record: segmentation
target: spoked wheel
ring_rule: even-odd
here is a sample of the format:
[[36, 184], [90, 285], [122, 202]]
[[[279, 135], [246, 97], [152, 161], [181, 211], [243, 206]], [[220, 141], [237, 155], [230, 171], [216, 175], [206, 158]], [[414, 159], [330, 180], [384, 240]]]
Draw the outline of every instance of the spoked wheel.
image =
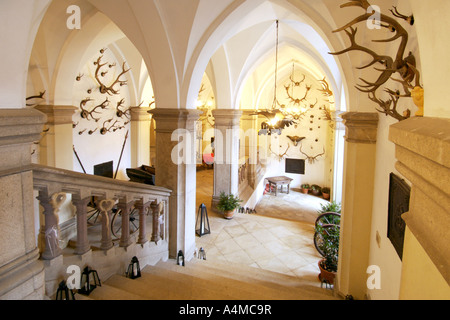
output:
[[100, 213], [100, 211], [95, 204], [95, 202], [93, 198], [88, 204], [87, 207], [87, 221], [89, 225], [93, 225], [97, 223]]
[[321, 256], [325, 256], [324, 251], [323, 253], [324, 240], [327, 236], [328, 235], [332, 234], [337, 230], [335, 229], [340, 229], [340, 225], [329, 224], [327, 225], [322, 225], [321, 232], [316, 231], [314, 235], [314, 244], [316, 249], [319, 253]]
[[340, 225], [340, 219], [341, 215], [339, 213], [331, 212], [325, 212], [327, 213], [320, 214], [316, 220], [315, 223], [316, 228], [319, 224], [320, 226], [327, 225], [332, 225], [330, 224], [336, 225]]
[[314, 244], [316, 249], [320, 255], [324, 256], [323, 248], [324, 244], [324, 239], [331, 234], [334, 234], [340, 227], [340, 219], [341, 215], [339, 213], [331, 212], [327, 212], [318, 216], [316, 220], [315, 225]]
[[[122, 229], [122, 216], [121, 212], [123, 212], [119, 209], [114, 209], [113, 212], [113, 217], [111, 223], [111, 231], [113, 236], [117, 238], [120, 238]], [[129, 216], [129, 223], [130, 235], [134, 234], [134, 233], [138, 232], [139, 228], [139, 210], [133, 208]]]

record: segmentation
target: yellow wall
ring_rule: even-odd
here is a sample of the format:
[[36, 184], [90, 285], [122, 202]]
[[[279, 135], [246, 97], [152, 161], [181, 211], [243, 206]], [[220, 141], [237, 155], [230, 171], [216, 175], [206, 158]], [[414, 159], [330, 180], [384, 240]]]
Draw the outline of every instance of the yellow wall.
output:
[[403, 262], [401, 286], [399, 299], [404, 300], [409, 300], [413, 299], [418, 300], [446, 300], [450, 299], [450, 287], [444, 279], [417, 240], [408, 228], [406, 228], [403, 256]]

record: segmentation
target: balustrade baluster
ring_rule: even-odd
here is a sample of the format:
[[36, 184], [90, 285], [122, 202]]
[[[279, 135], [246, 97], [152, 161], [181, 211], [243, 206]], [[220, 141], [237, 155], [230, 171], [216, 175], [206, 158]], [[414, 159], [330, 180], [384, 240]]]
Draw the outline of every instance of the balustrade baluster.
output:
[[91, 198], [90, 197], [82, 199], [77, 195], [73, 195], [72, 200], [72, 204], [76, 207], [77, 223], [77, 239], [76, 243], [75, 254], [82, 255], [90, 250], [90, 246], [88, 238], [87, 227], [87, 206]]
[[145, 203], [144, 205], [143, 201], [138, 201], [140, 202], [136, 202], [135, 206], [139, 211], [139, 232], [138, 243], [140, 244], [144, 244], [148, 242], [146, 230], [146, 218], [150, 203]]
[[61, 255], [62, 251], [59, 245], [60, 234], [59, 223], [59, 217], [58, 213], [59, 209], [66, 199], [66, 193], [55, 193], [49, 197], [47, 191], [40, 190], [37, 198], [44, 209], [43, 213], [45, 218], [43, 231], [44, 237], [44, 250], [41, 255], [42, 259], [47, 260], [51, 260]]
[[119, 243], [120, 248], [121, 247], [127, 247], [131, 244], [130, 233], [130, 214], [131, 210], [134, 205], [134, 201], [128, 202], [119, 201], [118, 205], [117, 205], [119, 210], [121, 210], [122, 226], [121, 231], [121, 235]]
[[160, 234], [161, 234], [160, 224], [161, 224], [160, 220], [160, 216], [163, 211], [163, 204], [161, 201], [158, 205], [155, 200], [155, 202], [151, 205], [153, 215], [152, 232], [152, 236], [151, 240], [157, 243], [161, 238]]
[[115, 200], [109, 199], [105, 199], [98, 201], [97, 205], [100, 211], [102, 224], [102, 229], [101, 250], [108, 250], [113, 247], [113, 243], [112, 239], [111, 232], [110, 213], [115, 204]]

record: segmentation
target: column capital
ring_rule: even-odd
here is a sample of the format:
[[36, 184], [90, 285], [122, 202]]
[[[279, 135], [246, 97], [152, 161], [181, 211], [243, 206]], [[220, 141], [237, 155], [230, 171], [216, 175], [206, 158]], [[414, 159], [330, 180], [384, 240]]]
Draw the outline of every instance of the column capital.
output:
[[358, 143], [371, 144], [375, 144], [377, 140], [377, 130], [379, 118], [379, 113], [352, 112], [347, 112], [340, 115], [346, 128], [346, 134], [345, 138], [347, 142]]
[[240, 122], [240, 120], [243, 114], [243, 110], [233, 109], [216, 109], [212, 111], [212, 114], [215, 120], [215, 124], [221, 126], [239, 126]]
[[39, 105], [34, 108], [48, 116], [47, 117], [47, 124], [55, 125], [66, 124], [72, 124], [72, 117], [75, 112], [78, 108], [74, 106], [52, 105]]
[[156, 108], [148, 111], [153, 117], [157, 123], [156, 128], [156, 132], [161, 132], [172, 133], [174, 129], [183, 128], [187, 129], [192, 126], [193, 129], [193, 123], [198, 120], [200, 115], [202, 114], [202, 110], [192, 109], [176, 109]]
[[149, 113], [152, 109], [149, 107], [130, 107], [130, 115], [131, 121], [148, 121], [151, 119], [151, 115], [149, 115]]
[[0, 146], [7, 145], [27, 143], [32, 143], [32, 142], [40, 139], [40, 134], [42, 131], [43, 126], [47, 120], [45, 114], [33, 109], [0, 109]]

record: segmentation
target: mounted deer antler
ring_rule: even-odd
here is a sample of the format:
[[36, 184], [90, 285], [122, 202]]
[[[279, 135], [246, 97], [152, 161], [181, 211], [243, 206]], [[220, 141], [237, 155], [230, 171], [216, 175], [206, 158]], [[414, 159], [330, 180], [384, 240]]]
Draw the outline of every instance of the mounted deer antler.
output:
[[[34, 99], [45, 99], [43, 98], [46, 91], [45, 90], [39, 93], [39, 95], [37, 95], [31, 96], [26, 98], [26, 101]], [[28, 106], [32, 106], [36, 105], [32, 103], [30, 104], [25, 104]]]
[[111, 95], [118, 94], [119, 90], [114, 89], [114, 85], [118, 84], [122, 86], [127, 84], [127, 81], [120, 80], [120, 77], [124, 75], [126, 73], [132, 69], [126, 69], [125, 66], [126, 62], [123, 62], [122, 69], [122, 71], [111, 85], [107, 86], [100, 81], [99, 77], [99, 73], [101, 68], [107, 64], [108, 63], [101, 63], [102, 55], [94, 63], [97, 67], [95, 73], [95, 78], [97, 81], [99, 85], [99, 89], [100, 93], [105, 94]]
[[299, 145], [297, 144], [306, 138], [307, 137], [291, 136], [288, 135], [287, 137], [293, 142], [295, 147]]
[[299, 99], [297, 97], [297, 99], [291, 96], [291, 95], [289, 92], [289, 90], [290, 86], [285, 86], [286, 92], [289, 99], [294, 105], [300, 105], [301, 102], [306, 101], [308, 95], [312, 87], [313, 86], [306, 86], [306, 89], [304, 97]]
[[274, 153], [271, 149], [271, 146], [269, 146], [269, 149], [271, 152], [272, 153], [277, 157], [278, 157], [279, 162], [280, 161], [284, 159], [283, 158], [287, 155], [287, 153], [290, 148], [289, 144], [286, 150], [283, 154], [278, 154]]
[[411, 26], [414, 25], [415, 22], [414, 15], [408, 16], [402, 14], [398, 12], [397, 8], [398, 7], [394, 6], [393, 7], [394, 10], [390, 9], [391, 12], [394, 16], [404, 20], [410, 24]]
[[92, 101], [92, 99], [88, 98], [83, 100], [80, 102], [81, 114], [80, 114], [83, 119], [85, 119], [89, 120], [89, 116], [90, 117], [96, 122], [97, 122], [101, 119], [93, 116], [94, 113], [100, 113], [96, 110], [99, 108], [104, 109], [108, 106], [110, 101], [108, 99], [108, 97], [107, 97], [104, 102], [96, 106], [90, 111], [83, 109], [87, 102]]
[[117, 117], [122, 118], [120, 117], [124, 116], [129, 119], [130, 109], [128, 109], [124, 111], [120, 110], [120, 108], [123, 104], [125, 100], [123, 97], [117, 104], [116, 109], [117, 110], [116, 113]]
[[289, 79], [290, 79], [291, 83], [295, 85], [294, 86], [298, 87], [299, 86], [305, 81], [306, 77], [307, 76], [303, 75], [303, 79], [302, 80], [297, 82], [293, 79], [293, 75], [291, 75]]
[[[396, 99], [389, 101], [384, 101], [378, 98], [376, 91], [388, 81], [394, 73], [399, 73], [402, 78], [399, 82], [402, 82], [405, 90], [405, 97], [411, 97], [410, 84], [416, 76], [415, 70], [416, 66], [415, 59], [411, 52], [406, 58], [405, 52], [408, 41], [408, 34], [401, 24], [394, 19], [384, 14], [380, 13], [380, 27], [386, 28], [395, 33], [393, 37], [387, 39], [377, 40], [373, 40], [373, 42], [393, 42], [401, 39], [395, 57], [391, 57], [386, 55], [380, 55], [370, 49], [357, 44], [356, 41], [357, 28], [352, 27], [361, 22], [365, 22], [371, 18], [373, 14], [372, 5], [366, 0], [354, 0], [340, 6], [342, 7], [360, 7], [365, 10], [365, 13], [359, 16], [339, 29], [332, 31], [335, 32], [345, 31], [351, 42], [350, 47], [338, 52], [329, 54], [338, 55], [352, 51], [362, 51], [373, 57], [372, 61], [366, 65], [357, 69], [364, 69], [379, 63], [385, 67], [381, 69], [374, 68], [381, 73], [376, 81], [372, 82], [362, 79], [363, 84], [358, 84], [356, 87], [359, 91], [368, 93], [371, 100], [379, 104], [381, 108], [378, 111], [394, 117], [399, 120], [405, 120], [405, 116], [398, 116], [388, 105], [397, 103]], [[394, 16], [405, 20], [412, 24], [413, 17], [407, 17], [399, 13], [396, 7], [391, 11]]]
[[306, 161], [307, 159], [309, 164], [314, 164], [317, 160], [317, 158], [324, 155], [325, 153], [325, 148], [323, 148], [323, 153], [319, 154], [318, 154], [315, 156], [310, 156], [308, 155], [302, 151], [302, 145], [300, 145], [300, 152], [304, 155], [306, 156]]
[[325, 79], [319, 81], [322, 85], [323, 89], [318, 89], [324, 96], [329, 97], [333, 95], [333, 92], [330, 90], [328, 82], [326, 81], [326, 77], [323, 78]]

